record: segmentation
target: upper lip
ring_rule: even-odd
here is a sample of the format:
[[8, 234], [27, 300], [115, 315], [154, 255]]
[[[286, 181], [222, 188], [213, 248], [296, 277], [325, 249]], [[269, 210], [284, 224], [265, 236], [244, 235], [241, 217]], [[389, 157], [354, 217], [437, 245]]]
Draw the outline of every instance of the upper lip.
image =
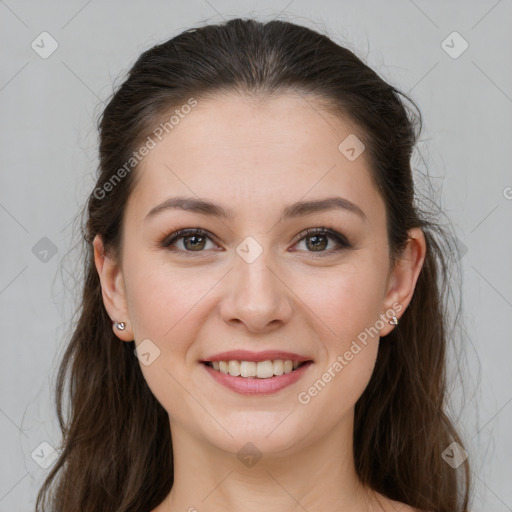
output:
[[259, 362], [269, 360], [289, 360], [303, 362], [312, 360], [311, 358], [299, 355], [299, 354], [289, 352], [276, 350], [268, 350], [260, 352], [254, 352], [246, 350], [234, 350], [215, 354], [200, 361], [202, 362], [225, 361], [235, 360], [240, 361], [248, 361]]

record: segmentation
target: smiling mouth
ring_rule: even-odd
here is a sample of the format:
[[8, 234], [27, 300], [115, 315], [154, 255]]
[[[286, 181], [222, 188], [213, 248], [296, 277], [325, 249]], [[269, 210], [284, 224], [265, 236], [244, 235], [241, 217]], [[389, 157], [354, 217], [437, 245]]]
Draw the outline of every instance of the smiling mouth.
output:
[[254, 379], [266, 379], [285, 374], [290, 373], [303, 366], [312, 363], [311, 360], [302, 362], [290, 360], [275, 359], [257, 362], [251, 361], [239, 361], [235, 360], [225, 361], [205, 361], [202, 363], [216, 371], [235, 377]]

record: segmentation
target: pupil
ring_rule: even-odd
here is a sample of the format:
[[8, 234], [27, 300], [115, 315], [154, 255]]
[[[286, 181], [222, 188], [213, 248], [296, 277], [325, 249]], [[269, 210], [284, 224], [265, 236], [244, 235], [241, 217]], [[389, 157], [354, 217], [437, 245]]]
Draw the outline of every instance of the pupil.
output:
[[326, 237], [322, 235], [316, 235], [309, 238], [311, 240], [316, 240], [316, 242], [313, 242], [313, 247], [316, 248], [320, 247], [319, 243], [318, 245], [318, 240], [322, 238], [324, 239], [323, 245], [320, 241], [321, 247], [321, 248], [325, 248], [325, 243]]
[[[196, 235], [192, 235], [186, 238], [185, 239], [185, 244], [186, 246], [188, 241], [189, 243], [191, 239], [195, 239], [197, 241], [192, 243], [192, 249], [197, 248], [201, 248], [201, 243], [204, 243], [204, 240], [201, 240], [198, 244], [197, 240], [199, 239], [203, 239], [203, 237], [201, 236]], [[191, 247], [186, 247], [189, 248]]]

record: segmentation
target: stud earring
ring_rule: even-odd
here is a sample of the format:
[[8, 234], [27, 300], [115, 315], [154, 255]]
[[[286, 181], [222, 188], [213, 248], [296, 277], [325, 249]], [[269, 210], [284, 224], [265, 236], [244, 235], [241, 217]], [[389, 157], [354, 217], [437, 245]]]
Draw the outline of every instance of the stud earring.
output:
[[389, 324], [394, 325], [398, 325], [398, 320], [396, 316], [394, 314], [392, 318], [389, 322]]
[[124, 322], [119, 322], [121, 323], [115, 322], [114, 321], [114, 326], [119, 330], [124, 330], [126, 327], [126, 323]]

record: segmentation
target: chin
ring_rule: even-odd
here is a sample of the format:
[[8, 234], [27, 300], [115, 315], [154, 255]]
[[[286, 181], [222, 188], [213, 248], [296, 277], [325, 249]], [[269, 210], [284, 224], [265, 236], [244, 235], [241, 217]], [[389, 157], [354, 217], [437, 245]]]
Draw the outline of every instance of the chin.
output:
[[[249, 424], [242, 420], [238, 422], [227, 422], [223, 424], [229, 435], [222, 429], [212, 438], [212, 432], [204, 432], [205, 438], [219, 449], [239, 456], [247, 452], [254, 452], [257, 456], [260, 452], [266, 455], [286, 456], [299, 450], [303, 444], [303, 440], [308, 437], [308, 431], [304, 424], [300, 425], [291, 421], [292, 413], [289, 418], [285, 419], [289, 412], [279, 415], [273, 414], [260, 421], [254, 415]], [[311, 431], [315, 426], [311, 425]]]

